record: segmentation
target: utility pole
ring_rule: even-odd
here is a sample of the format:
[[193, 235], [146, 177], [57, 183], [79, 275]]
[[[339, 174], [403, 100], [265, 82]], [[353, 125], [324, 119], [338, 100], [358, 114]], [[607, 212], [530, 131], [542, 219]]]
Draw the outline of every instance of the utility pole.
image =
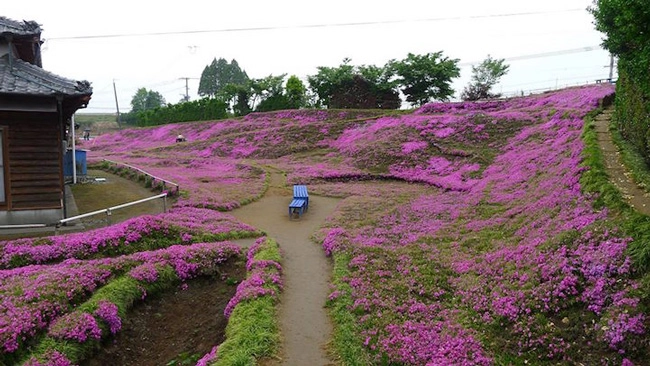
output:
[[121, 118], [119, 108], [118, 100], [115, 82], [115, 79], [113, 79], [113, 83], [115, 99], [117, 113], [117, 117], [118, 129], [122, 130], [121, 129]]
[[188, 81], [191, 79], [200, 79], [198, 78], [186, 77], [182, 77], [178, 79], [181, 80], [185, 80], [185, 94], [183, 98], [184, 101], [187, 102], [190, 100], [189, 93], [189, 88]]
[[611, 83], [613, 79], [614, 60], [614, 55], [612, 54], [610, 54], [610, 59], [609, 72], [609, 76], [608, 81]]

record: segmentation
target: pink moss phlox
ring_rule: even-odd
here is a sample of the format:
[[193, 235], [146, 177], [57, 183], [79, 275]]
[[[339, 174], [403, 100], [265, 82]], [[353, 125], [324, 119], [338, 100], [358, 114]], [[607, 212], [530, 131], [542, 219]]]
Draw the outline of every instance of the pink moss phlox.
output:
[[104, 284], [112, 278], [113, 272], [129, 271], [134, 268], [146, 264], [143, 268], [171, 266], [182, 280], [201, 274], [214, 274], [220, 264], [233, 257], [241, 254], [241, 249], [233, 243], [223, 242], [221, 243], [200, 243], [187, 246], [179, 245], [153, 251], [136, 253], [115, 258], [84, 260], [70, 259], [55, 265], [35, 265], [0, 271], [0, 293], [13, 295], [1, 297], [0, 306], [0, 344], [5, 352], [14, 352], [21, 346], [21, 340], [32, 338], [40, 329], [45, 328], [72, 304], [84, 300], [99, 286]]
[[198, 360], [195, 366], [207, 366], [211, 364], [213, 362], [217, 360], [218, 356], [217, 354], [218, 350], [218, 346], [214, 346], [209, 353], [205, 354], [202, 358]]
[[329, 229], [323, 241], [322, 246], [327, 256], [332, 256], [332, 254], [341, 250], [349, 238], [349, 236], [344, 228], [333, 228]]
[[128, 274], [131, 277], [137, 280], [150, 283], [156, 282], [158, 279], [158, 270], [155, 263], [144, 263], [130, 270]]
[[268, 241], [265, 237], [257, 240], [249, 249], [247, 256], [247, 265], [248, 273], [247, 278], [238, 285], [236, 293], [230, 300], [224, 310], [224, 315], [229, 318], [236, 306], [241, 302], [261, 297], [268, 296], [277, 299], [283, 287], [282, 273], [282, 267], [278, 262], [270, 260], [264, 260], [256, 259], [255, 257]]
[[[242, 232], [257, 232], [250, 226], [239, 222], [230, 215], [212, 210], [192, 207], [176, 207], [165, 213], [157, 215], [144, 215], [136, 218], [130, 219], [118, 224], [85, 232], [34, 239], [21, 239], [3, 242], [4, 246], [0, 251], [0, 266], [10, 267], [12, 259], [20, 257], [26, 262], [35, 264], [70, 258], [86, 258], [108, 248], [113, 248], [117, 250], [121, 247], [130, 245], [154, 234], [163, 235], [175, 240], [179, 243], [191, 243], [193, 235], [207, 234], [223, 234], [235, 231]], [[178, 231], [182, 231], [178, 237]]]
[[436, 321], [423, 323], [407, 321], [401, 324], [391, 324], [386, 327], [386, 335], [379, 343], [380, 350], [387, 354], [389, 358], [401, 363], [415, 365], [493, 365], [493, 360], [484, 352], [480, 343], [469, 330], [465, 329], [459, 325], [449, 321], [443, 322]]
[[101, 339], [101, 329], [97, 323], [96, 319], [90, 314], [80, 311], [76, 311], [58, 318], [49, 326], [48, 335], [61, 339], [74, 340], [78, 342], [83, 343], [90, 339], [98, 340]]
[[64, 354], [59, 352], [60, 351], [52, 350], [46, 353], [41, 357], [38, 358], [34, 357], [31, 358], [24, 363], [24, 366], [73, 366], [73, 364]]
[[118, 314], [118, 309], [117, 305], [109, 301], [105, 300], [100, 300], [97, 309], [94, 311], [94, 315], [103, 320], [108, 326], [109, 330], [112, 334], [116, 334], [122, 327], [122, 323], [121, 319]]

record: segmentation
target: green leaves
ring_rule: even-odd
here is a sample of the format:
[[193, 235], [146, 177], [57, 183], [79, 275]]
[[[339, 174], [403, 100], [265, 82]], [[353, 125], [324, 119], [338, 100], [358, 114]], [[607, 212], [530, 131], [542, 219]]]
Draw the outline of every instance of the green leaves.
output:
[[489, 55], [482, 63], [477, 66], [472, 66], [472, 76], [470, 84], [465, 88], [461, 96], [462, 99], [466, 101], [474, 101], [484, 99], [498, 98], [501, 94], [489, 92], [493, 86], [497, 84], [500, 78], [508, 73], [509, 65], [505, 65], [505, 59], [494, 59]]
[[433, 53], [429, 53], [422, 55], [417, 55], [409, 53], [406, 58], [400, 61], [391, 61], [390, 64], [398, 77], [397, 81], [402, 88], [402, 92], [406, 95], [406, 100], [417, 107], [433, 100], [447, 100], [453, 95], [454, 91], [451, 87], [451, 80], [460, 76], [460, 70], [458, 66], [459, 59], [453, 59], [443, 56], [442, 51]]
[[144, 88], [140, 88], [132, 98], [131, 103], [131, 112], [135, 113], [143, 111], [151, 110], [165, 105], [165, 101], [162, 95], [158, 92]]
[[215, 97], [225, 92], [225, 100], [229, 100], [230, 93], [225, 88], [229, 85], [234, 85], [238, 86], [247, 85], [249, 78], [245, 71], [242, 70], [234, 58], [229, 64], [224, 58], [217, 59], [215, 58], [210, 65], [206, 66], [203, 71], [200, 80], [198, 94], [201, 96]]

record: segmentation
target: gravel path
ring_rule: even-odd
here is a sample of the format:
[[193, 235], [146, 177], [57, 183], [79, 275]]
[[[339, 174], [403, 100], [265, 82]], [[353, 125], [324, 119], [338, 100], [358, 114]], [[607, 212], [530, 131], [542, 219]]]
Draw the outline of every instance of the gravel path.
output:
[[280, 308], [280, 326], [283, 339], [283, 344], [278, 365], [329, 365], [334, 364], [328, 359], [325, 347], [330, 338], [332, 329], [324, 306], [329, 290], [328, 285], [331, 274], [331, 265], [320, 246], [310, 240], [310, 236], [337, 207], [338, 199], [310, 195], [309, 211], [299, 219], [290, 220], [288, 216], [288, 205], [292, 198], [291, 189], [286, 187], [284, 177], [278, 171], [271, 171], [270, 188], [263, 198], [230, 213], [241, 221], [264, 231], [278, 242], [283, 252], [283, 267], [285, 282]]

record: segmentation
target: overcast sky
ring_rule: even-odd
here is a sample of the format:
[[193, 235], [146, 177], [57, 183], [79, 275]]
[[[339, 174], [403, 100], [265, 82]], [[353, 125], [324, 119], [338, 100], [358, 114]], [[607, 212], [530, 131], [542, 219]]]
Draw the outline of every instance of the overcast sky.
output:
[[461, 77], [453, 82], [458, 96], [471, 77], [471, 64], [479, 62], [489, 54], [496, 58], [506, 58], [511, 69], [496, 90], [508, 94], [588, 83], [608, 77], [609, 55], [599, 47], [603, 36], [594, 29], [592, 17], [586, 10], [592, 0], [562, 0], [528, 1], [521, 0], [383, 1], [330, 0], [323, 2], [293, 0], [185, 1], [114, 0], [110, 1], [69, 1], [36, 0], [28, 2], [4, 1], [0, 15], [16, 20], [34, 20], [43, 26], [43, 68], [66, 78], [91, 81], [94, 93], [88, 108], [79, 112], [115, 113], [113, 81], [117, 89], [120, 112], [129, 111], [131, 99], [137, 89], [143, 87], [160, 92], [169, 104], [178, 102], [185, 93], [185, 78], [189, 78], [189, 96], [197, 100], [198, 79], [205, 66], [215, 58], [235, 59], [252, 79], [281, 74], [296, 75], [306, 81], [306, 76], [315, 74], [318, 66], [338, 66], [346, 56], [355, 65], [364, 64], [382, 66], [390, 59], [404, 59], [408, 53], [422, 54], [441, 51], [448, 57], [460, 59]]

